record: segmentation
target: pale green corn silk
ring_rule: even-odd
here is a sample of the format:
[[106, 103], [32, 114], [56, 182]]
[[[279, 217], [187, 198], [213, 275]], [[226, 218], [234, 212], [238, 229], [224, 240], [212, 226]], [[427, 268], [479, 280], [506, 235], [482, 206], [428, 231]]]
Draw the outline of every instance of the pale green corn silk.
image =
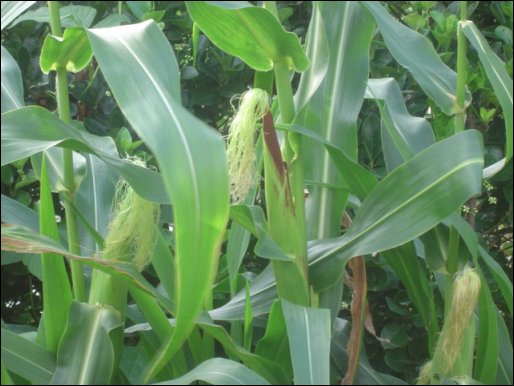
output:
[[231, 185], [231, 194], [234, 202], [241, 202], [246, 198], [251, 188], [255, 186], [258, 180], [256, 164], [256, 156], [254, 140], [257, 122], [262, 119], [269, 107], [269, 99], [268, 95], [264, 90], [258, 89], [252, 89], [242, 94], [240, 98], [240, 106], [230, 126], [229, 131], [227, 151], [228, 168]]
[[[156, 227], [160, 214], [159, 205], [141, 198], [130, 186], [126, 181], [120, 180], [116, 188], [114, 203], [114, 214], [113, 219], [109, 226], [109, 231], [104, 246], [103, 256], [107, 259], [113, 259], [131, 262], [141, 271], [150, 260], [158, 229]], [[145, 166], [144, 162], [140, 160], [130, 160], [140, 166]]]
[[446, 318], [433, 355], [433, 360], [429, 362], [421, 369], [417, 384], [429, 384], [432, 376], [437, 375], [441, 379], [452, 369], [459, 357], [462, 347], [462, 343], [463, 335], [469, 322], [473, 316], [474, 309], [478, 300], [481, 284], [479, 275], [472, 268], [466, 267], [456, 275], [453, 285], [451, 307]]

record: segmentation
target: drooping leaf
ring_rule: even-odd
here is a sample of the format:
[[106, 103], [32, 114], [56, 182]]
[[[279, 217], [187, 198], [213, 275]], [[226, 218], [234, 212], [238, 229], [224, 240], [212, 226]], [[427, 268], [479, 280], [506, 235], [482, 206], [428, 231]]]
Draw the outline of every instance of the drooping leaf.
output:
[[[394, 19], [381, 4], [377, 2], [368, 1], [360, 3], [370, 12], [376, 22], [387, 47], [397, 62], [408, 70], [428, 96], [448, 115], [454, 115], [460, 108], [456, 101], [456, 73], [443, 63], [439, 55], [427, 38]], [[471, 94], [466, 90], [465, 104], [466, 108], [471, 100]]]
[[[224, 144], [221, 137], [181, 106], [180, 99], [178, 66], [168, 41], [154, 21], [149, 21], [134, 25], [89, 30], [88, 33], [95, 57], [122, 111], [134, 129], [154, 154], [160, 167], [167, 192], [172, 200], [174, 213], [177, 274], [177, 325], [172, 336], [163, 343], [163, 351], [159, 353], [145, 377], [148, 381], [180, 347], [189, 334], [209, 292], [214, 279], [219, 251], [228, 217], [229, 207], [229, 187]], [[124, 64], [122, 72], [118, 65], [121, 59]]]
[[188, 11], [194, 21], [216, 46], [230, 54], [240, 58], [251, 67], [259, 71], [270, 71], [275, 63], [285, 61], [291, 69], [301, 72], [308, 68], [309, 62], [302, 49], [298, 37], [293, 33], [285, 31], [273, 14], [266, 9], [254, 6], [247, 2], [204, 2], [192, 1], [186, 3]]
[[128, 281], [132, 285], [136, 286], [155, 297], [166, 310], [172, 312], [174, 307], [170, 300], [159, 294], [155, 288], [142, 276], [134, 265], [130, 263], [113, 260], [95, 259], [97, 258], [79, 256], [72, 253], [53, 240], [21, 226], [6, 225], [2, 223], [1, 232], [2, 236], [1, 243], [2, 250], [18, 252], [41, 253], [52, 253], [65, 256], [66, 258], [79, 261], [94, 268]]
[[149, 200], [162, 203], [170, 203], [165, 191], [161, 176], [152, 170], [140, 167], [119, 158], [114, 142], [111, 137], [101, 137], [85, 132], [65, 123], [54, 114], [47, 110], [38, 106], [31, 106], [2, 114], [1, 149], [1, 164], [4, 165], [40, 152], [56, 146], [61, 146], [96, 155], [116, 170], [123, 178], [127, 180], [138, 194]]
[[314, 287], [318, 290], [330, 287], [342, 274], [342, 269], [348, 258], [388, 249], [398, 246], [424, 233], [455, 211], [471, 196], [481, 191], [481, 175], [483, 162], [482, 149], [482, 139], [480, 133], [472, 130], [467, 130], [438, 143], [419, 153], [389, 174], [371, 191], [362, 204], [350, 228], [342, 237], [312, 243], [311, 247], [317, 259], [310, 267]]
[[488, 78], [502, 107], [505, 123], [506, 144], [505, 149], [505, 158], [499, 162], [497, 166], [491, 165], [490, 173], [484, 169], [485, 177], [489, 177], [497, 172], [512, 158], [513, 152], [513, 83], [512, 79], [507, 72], [505, 65], [491, 48], [481, 33], [472, 21], [467, 20], [461, 22], [461, 26], [462, 30], [479, 55], [480, 60], [484, 67]]
[[411, 116], [406, 108], [400, 88], [397, 82], [392, 78], [384, 78], [382, 79], [369, 79], [366, 91], [366, 98], [376, 100], [380, 110], [382, 125], [382, 147], [386, 164], [387, 170], [391, 171], [418, 152], [435, 143], [434, 135], [429, 123], [423, 118]]
[[195, 381], [203, 381], [215, 385], [268, 385], [269, 383], [256, 373], [239, 363], [225, 358], [213, 358], [202, 363], [186, 374], [173, 380], [156, 383], [156, 385], [182, 385], [189, 384]]

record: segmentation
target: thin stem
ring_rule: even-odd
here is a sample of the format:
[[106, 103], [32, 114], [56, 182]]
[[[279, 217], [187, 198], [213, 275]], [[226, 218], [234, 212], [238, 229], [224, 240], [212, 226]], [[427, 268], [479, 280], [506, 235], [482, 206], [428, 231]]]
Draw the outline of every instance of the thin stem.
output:
[[[464, 130], [466, 113], [465, 115], [465, 87], [467, 75], [466, 74], [466, 66], [467, 46], [465, 37], [460, 24], [459, 24], [457, 36], [457, 79], [456, 92], [457, 104], [460, 108], [460, 110], [455, 116], [455, 133], [457, 133]], [[467, 2], [463, 0], [460, 4], [460, 16], [461, 22], [466, 20], [467, 16]]]
[[[80, 255], [79, 237], [78, 233], [77, 218], [73, 212], [70, 203], [74, 204], [74, 193], [75, 189], [73, 161], [73, 152], [69, 149], [63, 149], [64, 184], [67, 190], [64, 194], [67, 198], [64, 202], [68, 240], [68, 246], [71, 252]], [[68, 89], [67, 73], [65, 68], [58, 68], [56, 75], [56, 92], [58, 111], [60, 119], [67, 123], [71, 123], [71, 119]], [[74, 298], [79, 301], [86, 301], [85, 285], [83, 276], [82, 265], [75, 260], [70, 263], [73, 286]], [[49, 1], [48, 4], [50, 16], [50, 21], [51, 31], [54, 36], [62, 36], [59, 11], [59, 3], [55, 1]]]

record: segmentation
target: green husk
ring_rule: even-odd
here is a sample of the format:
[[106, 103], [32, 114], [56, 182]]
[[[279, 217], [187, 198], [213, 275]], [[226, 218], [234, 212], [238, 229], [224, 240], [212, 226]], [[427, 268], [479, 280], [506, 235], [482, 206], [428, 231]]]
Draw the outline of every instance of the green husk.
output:
[[230, 126], [229, 131], [227, 154], [229, 174], [231, 185], [231, 194], [234, 202], [241, 202], [246, 198], [250, 189], [254, 187], [258, 180], [258, 176], [256, 166], [256, 156], [254, 140], [257, 122], [263, 117], [269, 107], [269, 98], [267, 93], [263, 90], [255, 88], [248, 91], [242, 94], [239, 108]]
[[469, 323], [473, 322], [473, 312], [478, 300], [481, 284], [479, 275], [472, 268], [466, 267], [457, 274], [454, 281], [452, 291], [451, 307], [449, 310], [435, 349], [432, 361], [428, 362], [422, 368], [418, 380], [418, 384], [438, 383], [447, 376], [457, 375], [462, 376], [472, 374], [452, 374], [460, 358], [463, 347], [463, 338]]

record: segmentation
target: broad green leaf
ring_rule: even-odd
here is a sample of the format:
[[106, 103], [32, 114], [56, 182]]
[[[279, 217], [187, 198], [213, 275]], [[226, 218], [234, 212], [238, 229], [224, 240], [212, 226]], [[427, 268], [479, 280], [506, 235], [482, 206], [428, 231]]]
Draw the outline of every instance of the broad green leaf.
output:
[[255, 236], [257, 240], [254, 251], [257, 256], [270, 259], [290, 261], [294, 258], [286, 254], [276, 243], [269, 234], [267, 225], [262, 208], [252, 205], [233, 205], [230, 209], [230, 217], [243, 226]]
[[87, 37], [86, 31], [82, 27], [66, 28], [62, 37], [47, 35], [42, 48], [40, 59], [40, 66], [43, 73], [48, 74], [51, 70], [56, 71], [61, 68], [65, 68], [67, 71], [76, 73], [82, 70], [91, 60], [93, 53]]
[[402, 93], [398, 84], [393, 78], [384, 78], [382, 79], [369, 79], [368, 81], [365, 98], [376, 100], [381, 113], [382, 141], [382, 147], [386, 164], [387, 170], [391, 171], [418, 152], [435, 143], [434, 135], [429, 123], [423, 118], [411, 116], [406, 108]]
[[384, 349], [391, 349], [406, 346], [409, 340], [405, 326], [405, 325], [394, 322], [390, 322], [384, 326], [381, 332], [380, 337], [384, 339], [381, 342], [381, 344]]
[[130, 162], [119, 158], [114, 142], [111, 137], [101, 137], [85, 132], [65, 123], [54, 114], [47, 110], [38, 106], [31, 106], [2, 114], [1, 148], [2, 146], [1, 159], [2, 165], [24, 158], [56, 146], [66, 147], [96, 155], [113, 168], [125, 179], [129, 182], [136, 192], [142, 197], [152, 201], [163, 203], [170, 203], [165, 191], [161, 176], [152, 170], [137, 166]]
[[[380, 3], [367, 1], [361, 3], [373, 16], [387, 47], [397, 62], [408, 70], [428, 96], [448, 115], [452, 115], [458, 112], [460, 108], [456, 101], [456, 73], [443, 63], [438, 54], [428, 39], [394, 19]], [[469, 105], [471, 98], [470, 92], [466, 91], [465, 106]]]
[[[162, 344], [164, 351], [157, 356], [153, 366], [145, 376], [149, 380], [180, 347], [191, 331], [209, 293], [215, 276], [218, 256], [228, 218], [229, 206], [229, 187], [224, 144], [221, 136], [189, 113], [180, 103], [178, 67], [170, 45], [163, 33], [152, 20], [135, 25], [89, 30], [89, 37], [96, 58], [118, 104], [133, 128], [154, 154], [160, 167], [167, 192], [172, 200], [174, 213], [177, 273], [177, 325], [171, 338]], [[124, 63], [122, 72], [119, 67], [120, 60]]]
[[310, 243], [312, 251], [317, 260], [309, 267], [316, 291], [330, 287], [341, 275], [345, 263], [350, 257], [357, 256], [394, 248], [422, 234], [433, 227], [459, 208], [468, 198], [481, 192], [481, 177], [483, 161], [482, 150], [482, 137], [478, 131], [468, 130], [433, 145], [419, 153], [389, 174], [371, 191], [362, 204], [350, 228], [342, 237]]
[[273, 14], [266, 9], [254, 6], [247, 2], [204, 2], [190, 1], [185, 3], [189, 13], [193, 20], [214, 44], [229, 54], [238, 57], [251, 67], [258, 71], [267, 71], [272, 70], [275, 62], [286, 62], [289, 68], [299, 72], [303, 71], [308, 67], [309, 62], [303, 51], [298, 38], [294, 33], [285, 31]]
[[56, 366], [56, 361], [55, 354], [40, 345], [7, 330], [2, 327], [1, 332], [1, 353], [2, 361], [7, 370], [22, 377], [35, 384], [49, 384]]
[[23, 84], [22, 81], [20, 68], [14, 59], [7, 50], [2, 45], [1, 50], [1, 112], [3, 113], [7, 111], [17, 109], [24, 106]]
[[[1, 31], [5, 28], [19, 15], [36, 3], [36, 1], [1, 1]], [[2, 59], [3, 62], [3, 56]]]
[[502, 107], [505, 123], [506, 142], [505, 153], [505, 159], [501, 161], [501, 168], [512, 158], [513, 152], [513, 84], [512, 79], [507, 72], [505, 65], [491, 48], [486, 40], [472, 21], [467, 20], [460, 23], [462, 30], [477, 52], [484, 67], [489, 80]]
[[[86, 28], [90, 27], [96, 15], [96, 9], [88, 6], [76, 5], [71, 5], [60, 8], [59, 10], [62, 28], [75, 27], [82, 27]], [[17, 18], [11, 26], [12, 27], [23, 21], [33, 21], [43, 23], [50, 23], [50, 17], [47, 5], [32, 11], [30, 11]]]
[[[48, 253], [43, 253], [41, 256], [43, 272], [43, 311], [45, 319], [45, 325], [46, 347], [53, 352], [56, 352], [68, 318], [68, 313], [73, 299], [72, 290], [62, 256]], [[40, 226], [41, 234], [50, 237], [58, 242], [59, 237], [49, 179], [48, 178], [46, 164], [46, 158], [43, 157], [41, 172], [40, 197]]]
[[52, 380], [52, 384], [109, 384], [114, 370], [114, 353], [113, 344], [109, 335], [114, 329], [123, 327], [119, 313], [110, 307], [101, 305], [92, 305], [74, 302], [71, 307], [66, 328], [57, 353], [57, 365]]
[[299, 306], [282, 299], [282, 309], [289, 339], [290, 352], [294, 375], [295, 384], [314, 385], [329, 385], [329, 367], [331, 327], [331, 322], [330, 311], [326, 309], [318, 309]]
[[[337, 370], [338, 376], [337, 382], [338, 384], [343, 375], [345, 370], [345, 366], [348, 357], [347, 344], [350, 334], [351, 324], [347, 321], [337, 317], [334, 322], [331, 350], [331, 360]], [[402, 380], [387, 374], [380, 373], [374, 370], [369, 363], [365, 354], [366, 353], [361, 353], [357, 367], [357, 369], [354, 384], [367, 385], [403, 385], [408, 384]]]
[[202, 363], [186, 374], [173, 380], [157, 383], [154, 385], [182, 385], [189, 384], [196, 381], [203, 381], [215, 385], [268, 385], [269, 383], [256, 373], [239, 363], [228, 359], [220, 358], [213, 358]]
[[1, 246], [3, 250], [18, 252], [43, 253], [53, 253], [65, 256], [66, 258], [79, 261], [92, 267], [125, 280], [130, 284], [138, 287], [155, 297], [167, 311], [172, 312], [174, 308], [170, 300], [159, 294], [155, 288], [142, 276], [133, 264], [114, 260], [107, 260], [75, 255], [51, 239], [21, 226], [15, 226], [2, 224], [1, 230], [2, 236], [2, 241]]
[[[310, 54], [309, 58], [314, 67], [303, 74], [300, 83], [295, 102], [298, 112], [293, 123], [311, 130], [325, 140], [328, 145], [340, 149], [348, 159], [355, 162], [357, 155], [357, 131], [356, 120], [362, 105], [369, 69], [369, 50], [374, 27], [372, 19], [369, 15], [357, 2], [330, 2], [314, 2], [313, 16], [310, 24], [306, 50]], [[341, 214], [346, 203], [347, 193], [341, 190], [345, 176], [341, 176], [330, 153], [325, 150], [323, 144], [304, 136], [302, 140], [302, 157], [305, 177], [309, 190], [309, 196], [306, 202], [306, 222], [308, 239], [319, 239], [339, 235]], [[326, 53], [323, 47], [324, 43], [330, 48]], [[310, 90], [318, 83], [319, 85], [315, 91]], [[319, 62], [327, 63], [325, 69]]]

